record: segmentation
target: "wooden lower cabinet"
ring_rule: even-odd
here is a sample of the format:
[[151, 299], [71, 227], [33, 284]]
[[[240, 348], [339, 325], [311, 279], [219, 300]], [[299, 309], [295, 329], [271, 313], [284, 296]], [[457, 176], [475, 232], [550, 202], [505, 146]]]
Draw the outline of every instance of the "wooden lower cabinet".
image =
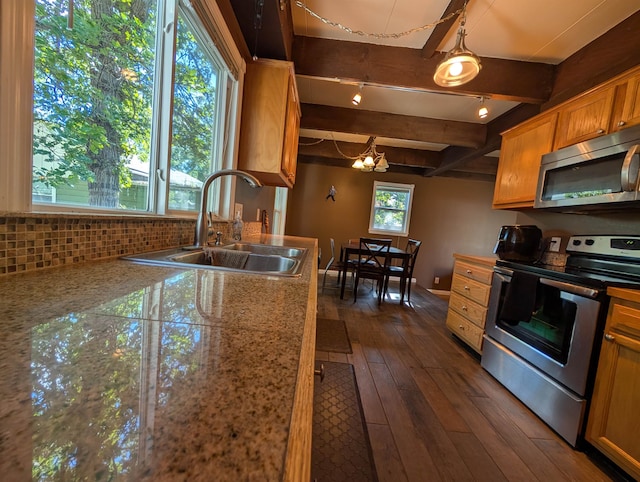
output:
[[612, 297], [607, 319], [597, 371], [594, 392], [589, 413], [586, 437], [589, 442], [637, 480], [640, 479], [640, 291], [609, 288], [609, 293]]
[[480, 354], [482, 350], [482, 342], [493, 274], [493, 267], [496, 258], [482, 257], [460, 254], [454, 254], [455, 259], [449, 306], [446, 323], [449, 330]]

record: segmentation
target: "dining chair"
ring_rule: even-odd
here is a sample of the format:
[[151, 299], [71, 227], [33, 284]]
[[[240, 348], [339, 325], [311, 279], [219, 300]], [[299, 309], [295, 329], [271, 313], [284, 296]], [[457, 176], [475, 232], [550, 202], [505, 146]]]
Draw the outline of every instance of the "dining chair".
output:
[[335, 242], [334, 238], [330, 238], [330, 258], [325, 267], [323, 276], [322, 287], [322, 291], [324, 292], [326, 282], [327, 274], [330, 269], [335, 270], [338, 272], [336, 285], [338, 286], [340, 282], [341, 276], [346, 276], [350, 270], [353, 278], [353, 270], [351, 266], [346, 264], [340, 259], [336, 260], [335, 253]]
[[389, 251], [392, 243], [392, 239], [368, 238], [361, 237], [359, 241], [358, 260], [354, 263], [355, 271], [354, 288], [353, 286], [354, 298], [354, 304], [357, 300], [358, 286], [360, 279], [370, 279], [377, 281], [376, 290], [378, 297], [378, 304], [382, 303], [382, 298], [387, 270], [389, 263]]
[[384, 295], [386, 296], [388, 292], [388, 286], [390, 277], [398, 277], [400, 280], [399, 284], [400, 290], [400, 303], [404, 303], [404, 294], [407, 293], [407, 302], [410, 303], [410, 299], [411, 289], [414, 267], [420, 247], [422, 243], [421, 241], [409, 238], [405, 250], [409, 255], [404, 261], [402, 266], [388, 265], [384, 285]]

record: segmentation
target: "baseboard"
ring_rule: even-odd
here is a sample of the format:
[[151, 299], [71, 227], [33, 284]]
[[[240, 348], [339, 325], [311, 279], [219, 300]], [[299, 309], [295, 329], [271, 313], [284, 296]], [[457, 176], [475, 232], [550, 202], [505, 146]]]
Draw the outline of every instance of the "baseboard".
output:
[[450, 291], [444, 290], [429, 289], [426, 291], [428, 291], [442, 299], [448, 301], [450, 296]]

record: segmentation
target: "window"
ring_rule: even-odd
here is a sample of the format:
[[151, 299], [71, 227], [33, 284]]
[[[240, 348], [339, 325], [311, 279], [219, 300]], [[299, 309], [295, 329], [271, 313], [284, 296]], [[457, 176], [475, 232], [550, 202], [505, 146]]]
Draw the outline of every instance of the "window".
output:
[[[201, 186], [208, 175], [228, 163], [222, 145], [236, 145], [224, 136], [235, 135], [227, 126], [236, 122], [227, 116], [236, 112], [238, 65], [228, 66], [229, 46], [224, 44], [224, 59], [207, 32], [218, 24], [215, 19], [206, 18], [206, 28], [193, 8], [206, 2], [178, 0], [135, 1], [85, 0], [70, 2], [55, 0], [36, 0], [32, 185], [32, 202], [101, 209], [156, 212], [162, 214], [168, 211], [194, 212], [198, 210]], [[241, 62], [239, 54], [231, 60]]]
[[371, 212], [369, 228], [369, 233], [376, 234], [404, 236], [408, 236], [413, 195], [414, 185], [403, 184], [374, 181], [374, 186]]

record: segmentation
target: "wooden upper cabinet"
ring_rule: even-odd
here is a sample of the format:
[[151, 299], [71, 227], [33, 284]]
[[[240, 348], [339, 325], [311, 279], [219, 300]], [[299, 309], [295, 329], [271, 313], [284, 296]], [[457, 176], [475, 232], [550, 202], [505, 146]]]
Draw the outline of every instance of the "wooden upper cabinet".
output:
[[626, 85], [623, 108], [621, 118], [616, 122], [616, 128], [621, 129], [635, 125], [640, 124], [640, 72], [629, 79]]
[[640, 401], [640, 292], [610, 288], [609, 291], [614, 297], [611, 302], [598, 364], [595, 384], [586, 433], [587, 440], [637, 480], [640, 480], [640, 445], [638, 437], [640, 426], [640, 413], [638, 409]]
[[503, 134], [502, 143], [492, 206], [494, 209], [523, 208], [533, 207], [542, 155], [551, 152], [553, 144], [558, 114], [554, 112], [549, 114], [542, 114], [513, 128]]
[[560, 108], [556, 135], [553, 150], [555, 150], [600, 136], [609, 132], [610, 119], [612, 115], [616, 90], [615, 86], [611, 86], [581, 96], [565, 104]]
[[300, 118], [300, 107], [292, 62], [264, 59], [259, 59], [247, 65], [244, 88], [238, 164], [239, 169], [250, 172], [268, 186], [293, 187], [295, 179]]

